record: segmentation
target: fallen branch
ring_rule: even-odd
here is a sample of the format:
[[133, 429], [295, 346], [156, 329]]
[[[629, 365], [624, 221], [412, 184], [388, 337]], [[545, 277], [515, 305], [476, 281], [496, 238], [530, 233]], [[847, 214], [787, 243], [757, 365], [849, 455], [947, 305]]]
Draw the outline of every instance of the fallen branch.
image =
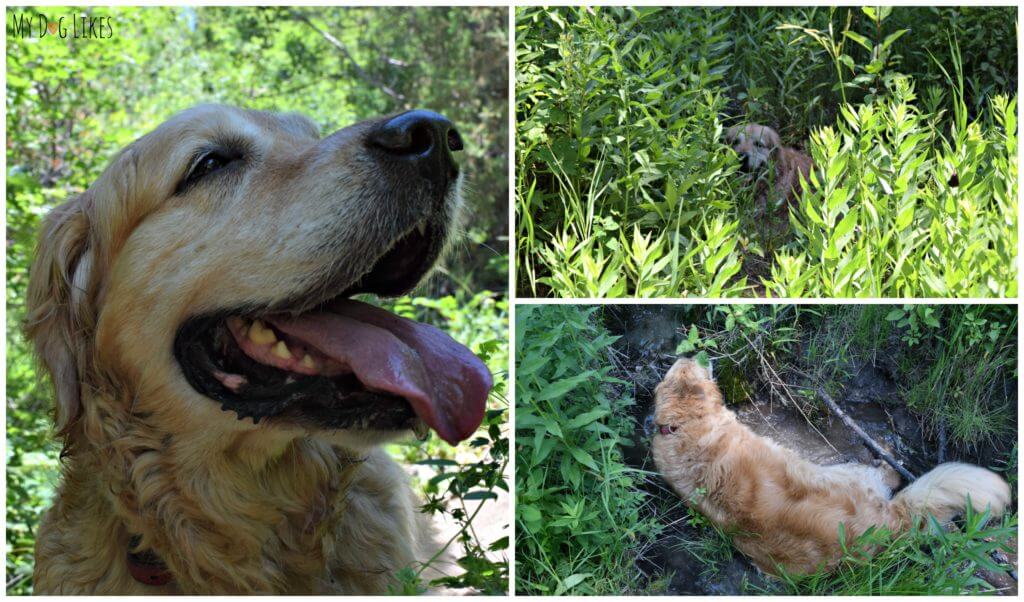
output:
[[910, 481], [916, 480], [916, 476], [911, 473], [906, 469], [890, 454], [886, 451], [852, 419], [841, 409], [831, 397], [822, 387], [818, 387], [817, 391], [819, 395], [832, 412], [840, 418], [844, 424], [856, 433], [865, 443], [870, 448], [880, 457], [888, 463], [904, 477]]

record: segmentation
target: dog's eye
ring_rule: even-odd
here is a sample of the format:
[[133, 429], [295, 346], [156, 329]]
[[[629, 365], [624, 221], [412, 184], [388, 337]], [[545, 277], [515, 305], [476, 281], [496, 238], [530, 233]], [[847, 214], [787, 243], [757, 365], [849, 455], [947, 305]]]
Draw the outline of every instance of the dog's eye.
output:
[[234, 160], [216, 151], [213, 151], [201, 156], [195, 164], [189, 175], [189, 179], [194, 181], [206, 176], [222, 168]]
[[179, 185], [178, 190], [179, 193], [184, 191], [203, 178], [212, 174], [241, 159], [238, 154], [216, 150], [203, 153], [194, 160], [188, 173]]

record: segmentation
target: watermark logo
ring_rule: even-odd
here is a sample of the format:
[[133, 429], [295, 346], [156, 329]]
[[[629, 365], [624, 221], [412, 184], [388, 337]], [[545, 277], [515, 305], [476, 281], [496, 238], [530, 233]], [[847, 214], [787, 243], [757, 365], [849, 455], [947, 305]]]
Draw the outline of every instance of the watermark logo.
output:
[[56, 39], [108, 39], [114, 36], [113, 18], [109, 16], [93, 16], [82, 13], [73, 13], [69, 15], [48, 15], [41, 13], [34, 14], [9, 12], [8, 36], [21, 39], [34, 38], [43, 39], [49, 37]]

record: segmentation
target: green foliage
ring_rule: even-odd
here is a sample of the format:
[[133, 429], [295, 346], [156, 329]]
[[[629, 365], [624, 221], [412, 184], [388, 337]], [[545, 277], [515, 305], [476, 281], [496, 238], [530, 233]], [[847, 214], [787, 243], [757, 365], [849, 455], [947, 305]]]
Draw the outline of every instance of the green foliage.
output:
[[[507, 305], [504, 294], [474, 293], [485, 289], [505, 291], [508, 259], [503, 251], [507, 240], [508, 148], [507, 11], [501, 8], [335, 8], [133, 7], [99, 8], [34, 7], [7, 9], [7, 310], [7, 422], [8, 594], [30, 593], [34, 536], [41, 511], [48, 505], [57, 477], [57, 448], [48, 429], [52, 401], [49, 386], [40, 384], [30, 352], [20, 333], [28, 271], [40, 219], [49, 208], [86, 189], [117, 151], [179, 110], [201, 103], [218, 102], [250, 108], [304, 113], [329, 132], [361, 119], [417, 107], [431, 108], [447, 115], [457, 124], [467, 149], [458, 157], [466, 174], [467, 219], [460, 240], [444, 267], [423, 293], [443, 298], [400, 300], [401, 310], [431, 319], [486, 358], [498, 383], [480, 436], [454, 451], [435, 442], [394, 450], [411, 460], [459, 458], [459, 466], [446, 466], [444, 481], [425, 486], [429, 511], [446, 511], [463, 527], [456, 541], [463, 553], [456, 555], [469, 574], [444, 583], [453, 587], [472, 586], [491, 593], [507, 590], [507, 563], [500, 549], [485, 550], [477, 540], [462, 505], [467, 496], [507, 487], [501, 475], [508, 452], [507, 434], [494, 432], [506, 415]], [[112, 39], [19, 38], [11, 34], [15, 15], [59, 17], [75, 13], [111, 17]], [[422, 585], [416, 568], [406, 582], [414, 590]]]
[[[1017, 374], [1017, 313], [1007, 306], [959, 306], [944, 309], [940, 314], [925, 314], [917, 327], [913, 317], [922, 313], [918, 306], [893, 310], [887, 318], [898, 320], [898, 325], [908, 322], [902, 340], [915, 342], [924, 338], [931, 344], [924, 352], [930, 361], [927, 370], [906, 362], [913, 379], [906, 389], [907, 404], [912, 408], [922, 411], [933, 428], [948, 426], [950, 438], [961, 445], [972, 448], [995, 441], [1013, 433], [1016, 414], [1014, 406], [1009, 403], [1011, 395], [1009, 387], [1015, 387]], [[906, 317], [901, 319], [896, 316], [901, 311]]]
[[[8, 215], [20, 218], [41, 204], [51, 205], [88, 187], [116, 151], [178, 111], [200, 103], [218, 102], [249, 108], [302, 113], [312, 118], [327, 133], [359, 120], [421, 106], [446, 114], [457, 125], [467, 148], [459, 155], [467, 176], [467, 221], [464, 240], [452, 258], [450, 272], [470, 279], [471, 288], [501, 290], [506, 286], [507, 262], [498, 252], [507, 237], [508, 151], [507, 11], [499, 8], [322, 8], [269, 7], [91, 8], [40, 7], [7, 9], [8, 24], [19, 14], [111, 16], [114, 38], [89, 40], [7, 37]], [[440, 292], [450, 293], [457, 284], [444, 281]]]
[[[873, 528], [845, 546], [845, 552], [838, 566], [832, 571], [800, 576], [782, 574], [778, 587], [769, 592], [774, 594], [827, 595], [958, 595], [996, 592], [992, 585], [975, 574], [978, 568], [1003, 573], [1007, 568], [996, 563], [988, 554], [993, 551], [1006, 550], [1011, 539], [1015, 539], [1017, 528], [1016, 515], [1006, 518], [1001, 523], [989, 524], [987, 513], [976, 513], [969, 505], [962, 524], [946, 530], [932, 517], [927, 523], [900, 534], [894, 534], [883, 528]], [[863, 552], [868, 550], [875, 550], [873, 554]]]
[[631, 566], [642, 543], [657, 535], [660, 527], [642, 511], [649, 498], [638, 489], [643, 474], [624, 463], [620, 447], [629, 444], [635, 424], [625, 411], [634, 401], [623, 393], [624, 382], [612, 376], [608, 354], [614, 338], [596, 322], [597, 307], [585, 309], [579, 306], [519, 306], [516, 319], [516, 590], [518, 594], [543, 595], [617, 594], [635, 588], [637, 575]]
[[[1016, 103], [1014, 9], [816, 8], [528, 8], [517, 9], [516, 186], [518, 291], [523, 295], [579, 297], [768, 295], [794, 297], [1016, 296], [1017, 172]], [[789, 146], [804, 139], [816, 165], [809, 187], [790, 211], [788, 228], [778, 217], [756, 215], [754, 187], [745, 185], [733, 153], [721, 142], [724, 120], [763, 122], [778, 129]], [[992, 26], [996, 48], [978, 36]]]
[[886, 104], [860, 105], [856, 112], [843, 105], [836, 132], [829, 126], [812, 134], [811, 152], [817, 168], [811, 175], [811, 188], [790, 214], [791, 225], [800, 243], [777, 253], [781, 260], [773, 271], [773, 282], [764, 282], [770, 294], [785, 296], [1011, 297], [1016, 295], [1016, 127], [1015, 122], [1016, 102], [1001, 96], [993, 98], [984, 124], [981, 119], [954, 129], [949, 139], [910, 103], [915, 96], [907, 80], [898, 79]]
[[698, 488], [693, 492], [688, 500], [685, 510], [685, 521], [687, 525], [697, 531], [696, 537], [682, 539], [672, 547], [679, 553], [688, 554], [701, 563], [703, 567], [702, 576], [713, 578], [719, 572], [721, 564], [732, 559], [734, 552], [731, 536], [705, 516], [695, 509], [696, 504], [706, 495], [706, 489]]

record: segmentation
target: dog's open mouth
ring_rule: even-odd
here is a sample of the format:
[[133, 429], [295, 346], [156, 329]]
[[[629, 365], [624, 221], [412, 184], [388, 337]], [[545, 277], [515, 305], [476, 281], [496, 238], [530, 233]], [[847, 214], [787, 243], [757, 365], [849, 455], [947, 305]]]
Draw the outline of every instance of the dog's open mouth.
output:
[[470, 436], [481, 423], [492, 380], [488, 369], [471, 351], [435, 327], [401, 317], [385, 310], [348, 298], [357, 293], [397, 295], [414, 287], [436, 259], [443, 234], [430, 226], [416, 228], [397, 241], [362, 279], [339, 295], [298, 313], [283, 307], [231, 311], [191, 319], [182, 326], [175, 341], [175, 354], [188, 381], [197, 391], [221, 403], [223, 409], [243, 418], [291, 421], [330, 429], [412, 430], [422, 436], [431, 428], [452, 445]]

